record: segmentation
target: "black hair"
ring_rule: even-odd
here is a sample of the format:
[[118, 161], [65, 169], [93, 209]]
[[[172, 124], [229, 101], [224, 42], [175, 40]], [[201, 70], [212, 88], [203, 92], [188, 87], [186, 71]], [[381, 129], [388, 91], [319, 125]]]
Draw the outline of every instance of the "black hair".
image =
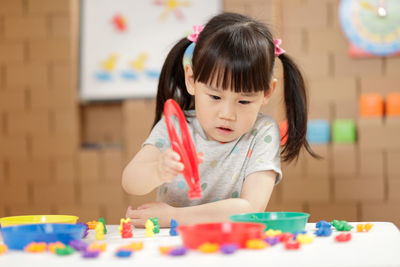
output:
[[[233, 13], [222, 13], [212, 18], [205, 26], [198, 38], [193, 53], [192, 61], [193, 77], [195, 81], [209, 84], [214, 81], [216, 86], [225, 90], [229, 89], [235, 92], [257, 92], [261, 91], [268, 92], [272, 77], [275, 60], [275, 47], [272, 35], [265, 25], [249, 17]], [[288, 123], [287, 140], [281, 152], [282, 160], [289, 162], [297, 158], [303, 146], [312, 156], [318, 157], [311, 149], [306, 139], [307, 119], [307, 100], [305, 84], [301, 72], [292, 59], [287, 54], [280, 54], [280, 58], [283, 66], [284, 78], [284, 98], [286, 109], [286, 116]], [[186, 38], [182, 38], [169, 52], [162, 68], [159, 81], [156, 103], [156, 113], [153, 126], [161, 119], [164, 104], [167, 99], [172, 98], [178, 103], [183, 110], [194, 109], [194, 99], [186, 90], [184, 70], [182, 61], [185, 50], [192, 43]]]

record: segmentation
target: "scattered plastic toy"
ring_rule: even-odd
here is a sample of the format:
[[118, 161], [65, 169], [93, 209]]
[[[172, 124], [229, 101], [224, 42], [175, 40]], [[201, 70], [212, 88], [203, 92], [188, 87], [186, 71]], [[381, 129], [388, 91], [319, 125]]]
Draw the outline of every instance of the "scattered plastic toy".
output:
[[148, 237], [153, 237], [154, 235], [154, 226], [153, 222], [149, 219], [148, 219], [145, 224], [145, 236]]
[[104, 218], [102, 216], [99, 220], [99, 222], [101, 222], [103, 224], [104, 228], [104, 234], [107, 234], [106, 223]]
[[187, 252], [187, 248], [182, 246], [183, 247], [172, 248], [168, 253], [168, 255], [173, 256], [182, 256], [186, 254]]
[[64, 247], [66, 248], [56, 248], [55, 253], [56, 255], [61, 256], [65, 256], [73, 254], [76, 251], [73, 248], [67, 245], [67, 246]]
[[97, 223], [98, 222], [94, 220], [92, 221], [87, 222], [87, 224], [90, 230], [94, 230], [96, 227]]
[[171, 219], [170, 226], [170, 230], [169, 232], [170, 236], [177, 236], [178, 234], [176, 230], [176, 229], [178, 226], [178, 224], [176, 220], [175, 219]]
[[268, 237], [263, 240], [271, 246], [273, 246], [279, 243], [280, 242], [278, 237]]
[[286, 250], [296, 250], [300, 248], [300, 243], [298, 241], [294, 240], [288, 240], [284, 245]]
[[336, 241], [339, 242], [347, 242], [351, 240], [351, 233], [342, 233], [338, 235], [335, 238]]
[[99, 250], [87, 250], [83, 252], [82, 255], [83, 258], [97, 258], [99, 256], [100, 252]]
[[293, 239], [294, 235], [290, 233], [283, 233], [277, 236], [278, 237], [280, 242], [286, 242], [292, 239]]
[[314, 240], [315, 238], [312, 236], [308, 234], [298, 234], [296, 238], [296, 239], [299, 243], [303, 245], [304, 244], [311, 244]]
[[48, 251], [52, 253], [55, 253], [57, 248], [65, 248], [65, 244], [62, 243], [58, 241], [57, 242], [49, 243], [47, 246]]
[[24, 251], [31, 253], [36, 253], [45, 252], [47, 249], [47, 244], [44, 242], [32, 242], [28, 244], [28, 245], [24, 247]]
[[85, 238], [88, 234], [89, 227], [88, 224], [81, 222], [77, 222], [76, 224], [82, 225], [86, 228], [85, 229], [83, 233], [82, 238]]
[[326, 226], [318, 228], [315, 232], [315, 235], [320, 237], [323, 236], [330, 236], [332, 234], [332, 230], [331, 226], [328, 227]]
[[224, 254], [232, 254], [236, 252], [239, 248], [240, 247], [236, 244], [225, 244], [220, 247], [220, 251]]
[[131, 221], [131, 219], [129, 218], [125, 219], [123, 217], [120, 221], [120, 224], [119, 231], [122, 238], [132, 238], [133, 236]]
[[316, 228], [318, 228], [331, 227], [331, 224], [328, 222], [324, 220], [322, 220], [316, 223]]
[[120, 258], [126, 258], [131, 256], [132, 254], [132, 250], [130, 250], [118, 249], [116, 253], [115, 252], [115, 256], [119, 257]]
[[203, 244], [198, 247], [199, 250], [205, 253], [214, 253], [218, 251], [219, 247], [219, 245], [215, 243], [211, 243], [207, 242]]
[[97, 240], [103, 240], [104, 238], [104, 226], [102, 222], [98, 222], [95, 229], [96, 230], [96, 234], [95, 236]]
[[364, 232], [364, 230], [367, 232], [372, 228], [373, 224], [367, 223], [365, 224], [357, 224], [356, 229], [357, 227], [357, 232]]
[[332, 226], [338, 231], [349, 231], [354, 227], [352, 226], [351, 225], [346, 222], [348, 221], [341, 220], [343, 221], [333, 220], [331, 223]]
[[169, 253], [169, 251], [170, 251], [174, 248], [171, 246], [160, 246], [159, 248], [159, 252], [163, 255], [165, 255]]
[[304, 234], [303, 235], [307, 233], [307, 231], [299, 231], [291, 233], [293, 234], [293, 239], [296, 239], [298, 235]]
[[158, 234], [160, 232], [160, 228], [159, 221], [158, 217], [153, 217], [155, 218], [151, 218], [149, 219], [153, 222], [154, 226], [153, 233]]
[[270, 229], [268, 230], [264, 233], [266, 237], [274, 237], [283, 233], [282, 232], [281, 230], [276, 230]]
[[107, 247], [107, 244], [105, 243], [93, 243], [88, 246], [87, 250], [93, 251], [97, 251], [102, 252], [106, 251]]
[[260, 239], [251, 239], [246, 241], [246, 248], [251, 249], [263, 249], [267, 247], [267, 243]]
[[138, 251], [143, 249], [143, 242], [133, 242], [129, 244], [123, 247], [126, 248], [130, 249], [134, 251]]
[[8, 251], [8, 247], [4, 244], [0, 244], [0, 255], [7, 252]]
[[87, 250], [87, 249], [89, 245], [85, 242], [81, 240], [72, 240], [69, 242], [69, 246], [73, 248], [74, 250], [79, 251], [83, 251]]

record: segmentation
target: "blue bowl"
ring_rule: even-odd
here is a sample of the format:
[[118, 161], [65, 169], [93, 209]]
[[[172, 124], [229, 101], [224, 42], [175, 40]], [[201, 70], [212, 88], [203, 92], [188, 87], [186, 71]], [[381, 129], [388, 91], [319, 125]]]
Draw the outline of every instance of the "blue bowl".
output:
[[9, 249], [19, 250], [23, 250], [25, 246], [32, 242], [44, 242], [48, 243], [55, 242], [59, 241], [67, 245], [71, 240], [78, 240], [82, 238], [85, 228], [83, 225], [77, 224], [62, 224], [56, 223], [54, 224], [41, 224], [19, 225], [3, 227], [0, 229], [3, 239], [4, 243], [8, 246]]

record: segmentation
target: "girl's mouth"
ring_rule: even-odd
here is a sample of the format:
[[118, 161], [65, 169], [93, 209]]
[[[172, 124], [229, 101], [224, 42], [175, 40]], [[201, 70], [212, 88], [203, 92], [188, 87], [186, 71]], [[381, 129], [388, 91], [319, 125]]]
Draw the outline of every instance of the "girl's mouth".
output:
[[222, 127], [217, 127], [218, 131], [223, 134], [230, 134], [233, 130], [228, 128]]

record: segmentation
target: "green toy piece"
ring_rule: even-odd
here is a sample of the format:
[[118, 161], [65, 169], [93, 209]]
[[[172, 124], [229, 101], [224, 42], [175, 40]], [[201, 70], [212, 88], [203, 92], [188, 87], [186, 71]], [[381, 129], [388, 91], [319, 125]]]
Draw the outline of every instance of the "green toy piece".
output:
[[334, 220], [332, 222], [331, 220], [331, 225], [338, 231], [349, 231], [353, 228], [355, 228], [346, 222], [348, 221], [342, 220], [343, 221]]
[[67, 245], [67, 246], [64, 247], [66, 248], [56, 248], [55, 253], [57, 254], [55, 255], [63, 256], [70, 255], [74, 253], [75, 251], [72, 247]]
[[107, 234], [107, 232], [105, 220], [102, 216], [98, 221], [102, 223], [104, 227], [104, 234]]
[[349, 119], [341, 119], [339, 120], [335, 120], [332, 125], [332, 141], [335, 143], [339, 143], [343, 144], [348, 143], [355, 143], [356, 141], [356, 125], [354, 121]]
[[158, 233], [160, 232], [159, 220], [158, 217], [153, 217], [155, 218], [151, 218], [149, 219], [153, 222], [154, 226], [153, 233], [157, 234]]

